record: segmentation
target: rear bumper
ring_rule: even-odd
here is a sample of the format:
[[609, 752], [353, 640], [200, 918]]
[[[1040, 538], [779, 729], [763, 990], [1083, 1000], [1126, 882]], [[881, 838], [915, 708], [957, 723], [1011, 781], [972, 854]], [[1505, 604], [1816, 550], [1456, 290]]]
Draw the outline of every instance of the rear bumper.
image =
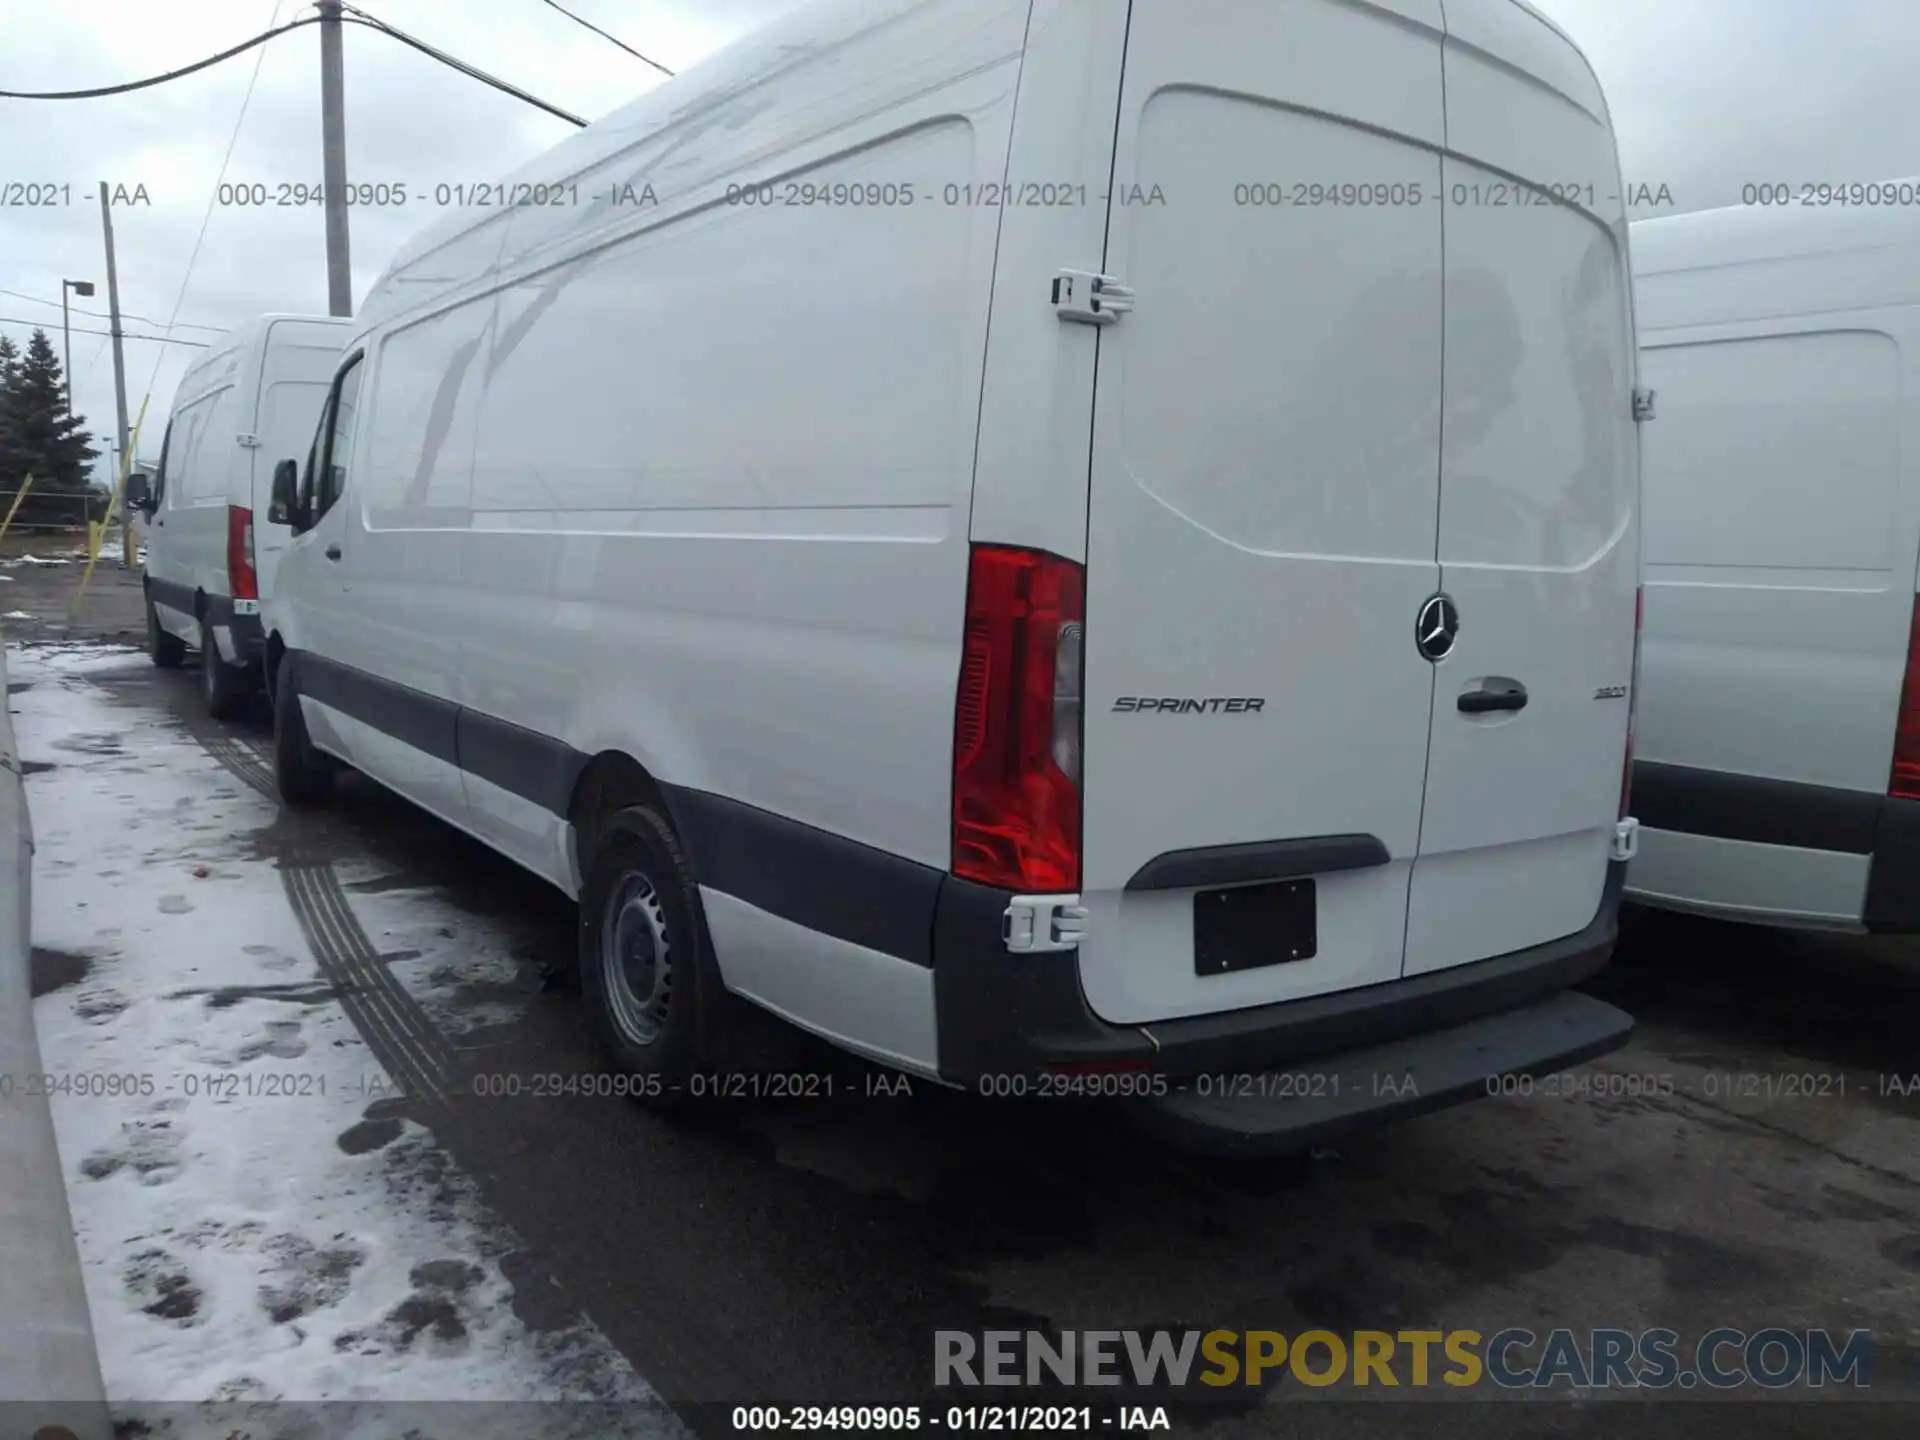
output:
[[1426, 1113], [1499, 1091], [1501, 1078], [1547, 1074], [1619, 1048], [1632, 1033], [1633, 1018], [1611, 1005], [1569, 990], [1548, 999], [1439, 1030], [1315, 1061], [1306, 1069], [1185, 1085], [1160, 1098], [1138, 1104], [1128, 1113], [1137, 1123], [1174, 1147], [1223, 1156], [1258, 1156], [1314, 1144], [1356, 1129]]
[[[1600, 906], [1587, 928], [1547, 944], [1443, 971], [1281, 1004], [1143, 1026], [1113, 1026], [1093, 1014], [1081, 990], [1075, 952], [1009, 955], [1000, 944], [1000, 918], [1008, 896], [948, 876], [935, 914], [934, 961], [941, 1077], [974, 1088], [1010, 1075], [1032, 1081], [1065, 1067], [1131, 1061], [1168, 1080], [1169, 1092], [1138, 1109], [1163, 1131], [1212, 1134], [1215, 1148], [1238, 1150], [1293, 1144], [1351, 1126], [1467, 1099], [1504, 1070], [1533, 1072], [1590, 1057], [1623, 1043], [1633, 1022], [1610, 1006], [1564, 992], [1602, 969], [1614, 943], [1626, 865], [1610, 864]], [[1292, 1071], [1312, 1061], [1304, 1093], [1233, 1104], [1214, 1093], [1213, 1077]], [[1414, 1087], [1360, 1085], [1354, 1076], [1414, 1071]], [[1255, 1092], [1284, 1088], [1252, 1083]]]
[[264, 652], [264, 635], [259, 601], [242, 602], [251, 608], [245, 613], [236, 613], [236, 602], [229, 596], [202, 593], [187, 585], [148, 574], [144, 582], [149, 599], [183, 616], [203, 619], [207, 625], [224, 634], [225, 659], [237, 666], [250, 667], [259, 663]]
[[251, 602], [254, 607], [252, 613], [236, 613], [233, 601], [226, 597], [208, 596], [205, 602], [207, 622], [217, 629], [225, 630], [231, 653], [225, 657], [231, 664], [250, 669], [260, 665], [264, 652], [264, 631], [257, 602]]
[[[1920, 802], [1878, 794], [1641, 760], [1633, 776], [1633, 808], [1643, 824], [1643, 850], [1628, 891], [1634, 900], [1763, 923], [1837, 925], [1895, 934], [1920, 932]], [[1709, 860], [1697, 855], [1661, 874], [1657, 840], [1647, 830], [1691, 838], [1690, 853], [1701, 850], [1700, 841], [1725, 843]]]

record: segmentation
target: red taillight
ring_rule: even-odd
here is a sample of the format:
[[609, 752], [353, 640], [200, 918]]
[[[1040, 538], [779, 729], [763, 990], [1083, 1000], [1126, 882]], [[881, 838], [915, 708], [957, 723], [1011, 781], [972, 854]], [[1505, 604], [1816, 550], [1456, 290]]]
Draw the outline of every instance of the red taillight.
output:
[[251, 509], [229, 505], [227, 512], [227, 568], [232, 600], [258, 600], [257, 578], [253, 562], [253, 518]]
[[1629, 702], [1626, 743], [1619, 803], [1618, 818], [1625, 819], [1629, 813], [1634, 751], [1634, 732], [1639, 694], [1639, 678], [1641, 659], [1641, 643], [1643, 624], [1643, 589], [1636, 586], [1635, 622], [1632, 659], [1628, 696]]
[[1920, 799], [1920, 597], [1917, 596], [1909, 631], [1907, 660], [1896, 724], [1893, 763], [1887, 794], [1896, 798]]
[[954, 875], [990, 886], [1028, 893], [1071, 893], [1079, 889], [1081, 856], [1080, 727], [1084, 578], [1080, 565], [1039, 551], [978, 545], [971, 551], [962, 662], [956, 712], [952, 811]]

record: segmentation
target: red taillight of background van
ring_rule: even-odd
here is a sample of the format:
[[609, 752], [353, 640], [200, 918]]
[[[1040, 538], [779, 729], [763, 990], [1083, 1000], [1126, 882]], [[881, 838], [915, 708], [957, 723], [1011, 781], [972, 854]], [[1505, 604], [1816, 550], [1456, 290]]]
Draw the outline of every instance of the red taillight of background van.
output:
[[254, 566], [253, 516], [251, 509], [229, 505], [227, 512], [227, 567], [231, 598], [235, 600], [258, 600], [257, 576]]
[[1084, 623], [1084, 574], [1080, 565], [1040, 551], [977, 545], [971, 550], [962, 663], [956, 713], [952, 802], [954, 875], [983, 884], [1024, 893], [1073, 893], [1079, 889], [1081, 865], [1080, 716]]
[[1619, 802], [1618, 818], [1625, 819], [1629, 814], [1633, 766], [1635, 721], [1639, 696], [1639, 677], [1641, 665], [1641, 642], [1643, 623], [1643, 587], [1636, 587], [1635, 623], [1632, 660], [1628, 696], [1629, 703], [1626, 745]]
[[1897, 718], [1892, 769], [1888, 789], [1889, 797], [1920, 799], [1920, 597], [1916, 597], [1909, 633], [1907, 659]]

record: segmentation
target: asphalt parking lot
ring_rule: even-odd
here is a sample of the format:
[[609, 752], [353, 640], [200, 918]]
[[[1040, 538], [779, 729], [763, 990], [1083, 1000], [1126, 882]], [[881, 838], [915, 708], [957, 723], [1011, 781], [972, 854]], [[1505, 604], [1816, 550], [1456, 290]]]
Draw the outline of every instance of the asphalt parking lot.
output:
[[[472, 1077], [583, 1072], [597, 1068], [575, 994], [554, 980], [575, 944], [565, 900], [468, 839], [356, 778], [330, 812], [267, 819], [246, 839], [261, 860], [311, 877], [287, 893], [312, 941], [311, 977], [336, 983], [349, 1017], [388, 1072], [407, 1081], [406, 1113], [432, 1132], [518, 1238], [514, 1308], [531, 1328], [583, 1313], [698, 1432], [729, 1433], [723, 1404], [927, 1399], [937, 1329], [1505, 1329], [1869, 1329], [1875, 1336], [1871, 1399], [1768, 1395], [1594, 1399], [1555, 1389], [1518, 1404], [1271, 1385], [1176, 1411], [1178, 1422], [1224, 1436], [1312, 1433], [1613, 1434], [1629, 1425], [1690, 1435], [1913, 1434], [1920, 1391], [1920, 1090], [1920, 942], [1807, 936], [1632, 912], [1612, 967], [1589, 988], [1639, 1018], [1631, 1046], [1531, 1094], [1495, 1097], [1279, 1162], [1209, 1163], [1161, 1151], [1068, 1105], [1006, 1104], [914, 1086], [911, 1097], [864, 1097], [866, 1067], [803, 1043], [790, 1062], [843, 1076], [839, 1099], [746, 1102], [666, 1117], [621, 1101], [482, 1096]], [[103, 562], [77, 621], [66, 618], [77, 567], [13, 568], [0, 594], [8, 641], [36, 646], [140, 641], [139, 577]], [[271, 793], [266, 717], [220, 727], [201, 712], [191, 665], [177, 674], [130, 666], [99, 682], [134, 737], [157, 726], [191, 735], [242, 786]], [[398, 980], [373, 906], [393, 892], [424, 892], [457, 909], [512, 965], [476, 981], [450, 931], [444, 954], [429, 951]]]

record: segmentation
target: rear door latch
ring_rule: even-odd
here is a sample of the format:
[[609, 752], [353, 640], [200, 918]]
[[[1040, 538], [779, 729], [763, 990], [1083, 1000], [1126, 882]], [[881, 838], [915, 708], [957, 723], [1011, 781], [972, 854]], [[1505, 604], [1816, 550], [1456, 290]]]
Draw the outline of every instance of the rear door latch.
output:
[[1655, 418], [1655, 401], [1656, 393], [1653, 389], [1635, 388], [1632, 397], [1632, 417], [1637, 422], [1649, 421]]
[[1051, 302], [1061, 321], [1098, 325], [1112, 324], [1125, 312], [1133, 308], [1134, 292], [1113, 277], [1092, 272], [1062, 270], [1052, 279]]
[[1027, 953], [1061, 951], [1076, 948], [1084, 936], [1088, 911], [1079, 903], [1079, 895], [1015, 896], [1003, 914], [1003, 938], [1007, 951], [1014, 953]]

